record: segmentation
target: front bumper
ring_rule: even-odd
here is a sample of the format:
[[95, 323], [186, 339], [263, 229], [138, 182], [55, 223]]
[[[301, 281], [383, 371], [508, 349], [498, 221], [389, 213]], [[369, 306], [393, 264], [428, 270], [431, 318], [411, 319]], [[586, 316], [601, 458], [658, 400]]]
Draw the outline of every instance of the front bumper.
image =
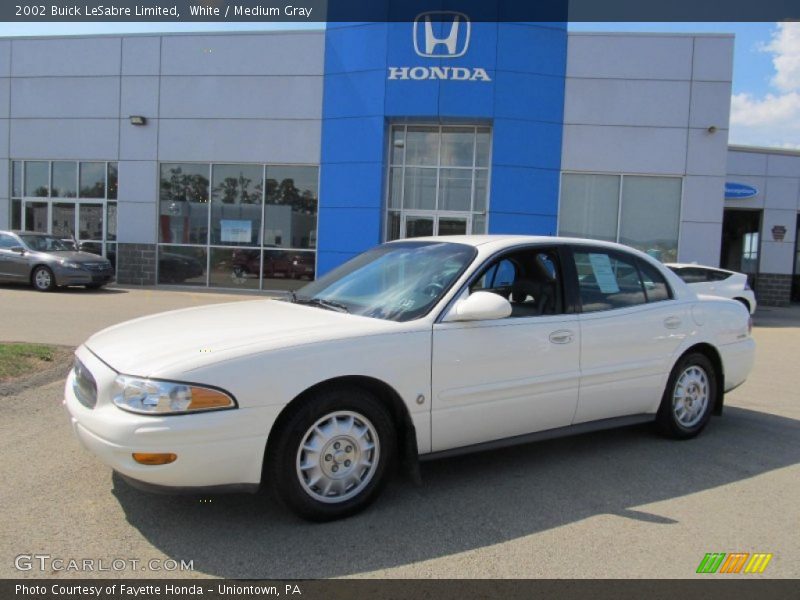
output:
[[114, 278], [114, 269], [109, 269], [98, 271], [83, 269], [73, 269], [60, 266], [56, 266], [53, 270], [55, 277], [57, 286], [84, 285], [103, 285], [111, 282]]
[[[268, 432], [279, 411], [279, 407], [249, 408], [183, 415], [155, 416], [133, 414], [120, 409], [111, 402], [110, 394], [116, 373], [82, 345], [75, 353], [97, 382], [98, 398], [95, 408], [88, 408], [80, 403], [73, 390], [74, 373], [70, 373], [66, 382], [64, 403], [75, 434], [82, 445], [125, 478], [160, 491], [213, 491], [224, 487], [254, 490], [260, 485], [262, 465]], [[159, 452], [176, 454], [178, 459], [167, 465], [143, 465], [132, 459], [133, 452]]]

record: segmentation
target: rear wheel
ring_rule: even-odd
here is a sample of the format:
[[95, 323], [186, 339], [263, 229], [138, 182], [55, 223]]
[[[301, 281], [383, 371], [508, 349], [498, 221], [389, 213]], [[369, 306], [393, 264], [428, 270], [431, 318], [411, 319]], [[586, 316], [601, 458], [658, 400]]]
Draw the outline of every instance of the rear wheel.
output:
[[54, 290], [56, 287], [56, 283], [55, 278], [51, 269], [45, 266], [37, 266], [32, 273], [31, 278], [32, 284], [37, 291], [48, 292]]
[[657, 427], [663, 434], [679, 439], [687, 439], [698, 435], [706, 425], [711, 415], [716, 400], [717, 388], [717, 378], [713, 363], [702, 353], [691, 353], [681, 358], [675, 366], [668, 381], [656, 419]]
[[267, 456], [266, 485], [272, 487], [281, 501], [301, 517], [316, 521], [328, 521], [352, 515], [366, 508], [377, 496], [384, 484], [395, 454], [396, 442], [395, 429], [390, 415], [378, 398], [360, 388], [342, 387], [317, 392], [291, 413], [270, 442]]

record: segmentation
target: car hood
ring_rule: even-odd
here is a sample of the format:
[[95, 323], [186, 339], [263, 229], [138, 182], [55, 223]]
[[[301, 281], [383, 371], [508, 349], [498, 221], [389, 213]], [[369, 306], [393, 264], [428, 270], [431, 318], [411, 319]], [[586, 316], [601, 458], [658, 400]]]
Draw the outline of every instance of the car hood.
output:
[[94, 354], [117, 372], [144, 377], [156, 377], [188, 372], [212, 363], [261, 352], [348, 337], [358, 337], [396, 330], [402, 324], [269, 299], [197, 307], [162, 313], [125, 322], [106, 329], [92, 336], [85, 344]]
[[102, 256], [86, 252], [78, 251], [55, 251], [51, 252], [37, 252], [60, 260], [67, 260], [75, 262], [84, 263], [105, 262], [108, 260], [102, 257]]

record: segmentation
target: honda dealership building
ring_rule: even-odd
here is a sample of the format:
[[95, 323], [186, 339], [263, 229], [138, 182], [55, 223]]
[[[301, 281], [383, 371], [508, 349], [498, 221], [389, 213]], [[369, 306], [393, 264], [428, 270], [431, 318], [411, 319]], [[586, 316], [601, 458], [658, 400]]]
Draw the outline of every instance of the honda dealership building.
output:
[[323, 31], [0, 39], [0, 227], [44, 231], [67, 237], [74, 235], [85, 247], [115, 259], [119, 283], [275, 290], [293, 289], [383, 240], [436, 234], [507, 233], [578, 236], [621, 241], [666, 261], [695, 262], [749, 272], [762, 303], [788, 303], [798, 266], [796, 243], [800, 202], [800, 152], [728, 146], [734, 37], [727, 35], [568, 33], [565, 23], [474, 23], [464, 14], [422, 16], [410, 23], [331, 24]]

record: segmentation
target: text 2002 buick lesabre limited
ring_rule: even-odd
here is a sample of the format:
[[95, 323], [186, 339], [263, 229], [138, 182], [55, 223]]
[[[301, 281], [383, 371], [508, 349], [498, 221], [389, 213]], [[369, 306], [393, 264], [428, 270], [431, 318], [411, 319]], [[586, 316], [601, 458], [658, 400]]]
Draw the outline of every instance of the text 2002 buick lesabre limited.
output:
[[399, 458], [414, 466], [416, 459], [652, 420], [662, 432], [676, 438], [693, 437], [722, 409], [724, 392], [743, 383], [755, 359], [748, 312], [738, 301], [697, 296], [681, 279], [645, 254], [620, 245], [576, 239], [508, 236], [461, 236], [399, 241], [376, 247], [307, 286], [287, 301], [269, 299], [194, 308], [142, 318], [98, 332], [76, 351], [76, 364], [67, 381], [65, 402], [76, 433], [83, 444], [133, 484], [157, 489], [206, 490], [272, 488], [283, 502], [305, 518], [324, 520], [353, 514], [374, 499]]

